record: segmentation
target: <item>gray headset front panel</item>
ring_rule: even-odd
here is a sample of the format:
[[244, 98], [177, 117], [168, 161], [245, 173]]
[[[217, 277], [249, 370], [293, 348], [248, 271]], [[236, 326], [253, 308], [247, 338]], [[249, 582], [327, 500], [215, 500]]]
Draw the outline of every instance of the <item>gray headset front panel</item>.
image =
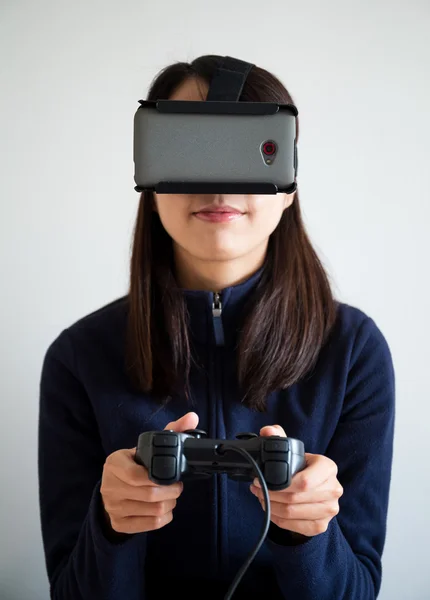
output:
[[[134, 119], [134, 146], [135, 180], [136, 184], [143, 187], [154, 187], [159, 181], [219, 182], [274, 182], [281, 190], [294, 182], [294, 141], [296, 133], [296, 123], [294, 115], [282, 110], [273, 115], [256, 116], [252, 115], [168, 114], [160, 113], [154, 108], [142, 107], [136, 111]], [[273, 165], [265, 165], [260, 149], [261, 144], [268, 140], [274, 140], [278, 147]]]

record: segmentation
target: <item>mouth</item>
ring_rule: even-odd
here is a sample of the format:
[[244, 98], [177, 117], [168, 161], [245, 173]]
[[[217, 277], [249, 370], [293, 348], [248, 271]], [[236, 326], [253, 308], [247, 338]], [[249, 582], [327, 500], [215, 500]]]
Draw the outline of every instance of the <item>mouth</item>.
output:
[[193, 213], [193, 216], [203, 221], [215, 223], [222, 223], [234, 221], [240, 219], [245, 214], [235, 209], [230, 209], [223, 207], [223, 210], [204, 210], [197, 212]]
[[213, 223], [226, 223], [240, 219], [245, 214], [237, 208], [229, 205], [211, 204], [204, 206], [198, 211], [192, 213], [192, 215], [202, 221]]
[[221, 206], [217, 205], [211, 205], [204, 207], [198, 211], [197, 211], [192, 214], [211, 213], [218, 213], [239, 214], [245, 214], [238, 209], [231, 206], [225, 205]]

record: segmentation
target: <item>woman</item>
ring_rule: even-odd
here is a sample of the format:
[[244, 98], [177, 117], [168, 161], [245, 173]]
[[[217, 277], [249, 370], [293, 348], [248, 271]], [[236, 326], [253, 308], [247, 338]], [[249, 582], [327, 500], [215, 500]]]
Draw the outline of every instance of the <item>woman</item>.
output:
[[[260, 487], [218, 476], [160, 487], [151, 482], [145, 468], [134, 461], [137, 438], [145, 430], [204, 428], [210, 437], [232, 439], [240, 432], [290, 436], [304, 441], [307, 465], [284, 491], [270, 493], [271, 519], [269, 534], [238, 588], [234, 598], [369, 600], [379, 595], [391, 473], [395, 408], [393, 365], [387, 342], [373, 320], [360, 310], [334, 300], [326, 273], [305, 232], [297, 193], [255, 196], [142, 195], [135, 229], [129, 294], [85, 317], [61, 332], [47, 351], [40, 380], [39, 471], [42, 532], [52, 599], [63, 600], [95, 599], [122, 600], [169, 598], [184, 591], [188, 598], [221, 598], [259, 537], [264, 516]], [[190, 64], [178, 63], [163, 70], [153, 82], [147, 99], [204, 100], [213, 74], [222, 57], [204, 56]], [[277, 78], [256, 66], [250, 71], [240, 101], [294, 102]], [[216, 222], [207, 214], [219, 210], [237, 213], [228, 220]], [[225, 337], [222, 345], [213, 333], [221, 326]]]

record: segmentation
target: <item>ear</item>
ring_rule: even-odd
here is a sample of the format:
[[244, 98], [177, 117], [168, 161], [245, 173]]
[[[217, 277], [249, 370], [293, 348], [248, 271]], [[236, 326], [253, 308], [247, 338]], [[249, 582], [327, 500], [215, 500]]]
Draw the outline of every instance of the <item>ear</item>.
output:
[[294, 200], [295, 196], [295, 192], [294, 192], [290, 194], [285, 194], [284, 205], [284, 209], [285, 209], [291, 206]]

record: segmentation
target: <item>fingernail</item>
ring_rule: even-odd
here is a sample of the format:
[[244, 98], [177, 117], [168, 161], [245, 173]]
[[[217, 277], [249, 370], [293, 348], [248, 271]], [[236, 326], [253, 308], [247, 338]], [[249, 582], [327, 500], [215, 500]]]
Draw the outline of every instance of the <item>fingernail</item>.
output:
[[256, 479], [254, 479], [253, 484], [255, 487], [260, 488], [261, 488], [261, 486], [259, 481], [256, 477]]

